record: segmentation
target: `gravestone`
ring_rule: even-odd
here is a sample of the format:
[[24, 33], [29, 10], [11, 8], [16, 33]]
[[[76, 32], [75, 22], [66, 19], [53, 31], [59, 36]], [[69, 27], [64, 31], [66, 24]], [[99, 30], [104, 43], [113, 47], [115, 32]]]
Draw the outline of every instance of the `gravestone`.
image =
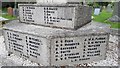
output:
[[12, 7], [8, 7], [7, 10], [8, 15], [11, 15], [12, 17], [13, 13], [13, 8]]
[[107, 12], [112, 12], [113, 10], [112, 9], [112, 5], [110, 4], [108, 4], [107, 8]]
[[100, 8], [95, 8], [94, 13], [94, 15], [99, 15], [100, 13]]
[[108, 20], [112, 22], [120, 22], [120, 0], [118, 3], [117, 1], [114, 5], [113, 15], [114, 16], [108, 19]]

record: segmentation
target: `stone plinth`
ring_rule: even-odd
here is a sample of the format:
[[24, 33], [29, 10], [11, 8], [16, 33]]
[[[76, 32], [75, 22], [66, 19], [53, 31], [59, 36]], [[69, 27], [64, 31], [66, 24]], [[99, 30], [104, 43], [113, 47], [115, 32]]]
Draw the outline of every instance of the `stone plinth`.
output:
[[[72, 30], [58, 29], [47, 27], [31, 25], [22, 23], [18, 21], [12, 21], [10, 22], [4, 26], [4, 34], [3, 34], [5, 38], [6, 49], [10, 52], [14, 53], [14, 54], [30, 60], [43, 65], [44, 66], [59, 66], [72, 65], [86, 63], [94, 61], [102, 60], [106, 58], [106, 53], [108, 45], [109, 38], [109, 34], [104, 30], [106, 28], [99, 28], [99, 25], [97, 24], [95, 23], [87, 25], [75, 31]], [[96, 24], [96, 28], [94, 27], [92, 27]]]

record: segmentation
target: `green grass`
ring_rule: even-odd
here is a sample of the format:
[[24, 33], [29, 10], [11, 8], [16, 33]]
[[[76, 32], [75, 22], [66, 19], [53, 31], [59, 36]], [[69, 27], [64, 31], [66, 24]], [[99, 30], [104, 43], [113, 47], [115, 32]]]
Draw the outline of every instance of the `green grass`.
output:
[[2, 17], [9, 19], [9, 20], [16, 19], [16, 16], [12, 16], [7, 14], [3, 14]]
[[120, 28], [120, 23], [116, 22], [111, 22], [107, 20], [108, 18], [112, 17], [112, 13], [108, 12], [105, 10], [104, 10], [98, 15], [94, 15], [93, 13], [94, 20], [93, 18], [94, 21], [104, 23], [112, 25], [111, 26], [111, 28]]
[[107, 20], [103, 22], [111, 25], [111, 28], [120, 28], [120, 23], [116, 22], [111, 22]]

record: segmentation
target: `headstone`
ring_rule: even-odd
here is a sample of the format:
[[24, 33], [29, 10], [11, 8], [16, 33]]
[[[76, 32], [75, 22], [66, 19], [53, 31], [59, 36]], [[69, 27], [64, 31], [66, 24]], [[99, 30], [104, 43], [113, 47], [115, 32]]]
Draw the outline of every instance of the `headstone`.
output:
[[110, 4], [108, 4], [107, 8], [107, 12], [112, 12], [113, 10], [112, 9], [112, 5]]
[[13, 8], [12, 7], [8, 7], [7, 9], [8, 15], [11, 15], [12, 17], [13, 13]]
[[95, 8], [94, 13], [94, 15], [99, 15], [100, 13], [100, 8]]

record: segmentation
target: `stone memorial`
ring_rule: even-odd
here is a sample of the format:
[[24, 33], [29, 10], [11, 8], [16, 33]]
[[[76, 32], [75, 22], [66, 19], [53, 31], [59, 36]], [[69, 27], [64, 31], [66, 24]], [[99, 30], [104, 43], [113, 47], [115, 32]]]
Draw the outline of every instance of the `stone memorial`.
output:
[[[86, 11], [86, 10], [90, 10], [88, 6], [81, 6], [78, 4], [79, 2], [76, 5], [75, 2], [73, 6], [73, 4], [64, 3], [61, 5], [57, 3], [55, 3], [51, 5], [50, 3], [46, 3], [42, 4], [40, 3], [36, 5], [28, 5], [24, 7], [19, 6], [19, 12], [25, 16], [22, 18], [26, 20], [24, 22], [20, 20], [15, 20], [11, 21], [5, 25], [4, 24], [3, 31], [5, 40], [6, 48], [10, 54], [11, 53], [12, 53], [25, 59], [28, 59], [41, 65], [46, 66], [66, 66], [64, 65], [70, 66], [86, 63], [94, 61], [104, 60], [106, 58], [106, 54], [108, 45], [109, 38], [109, 34], [108, 30], [104, 30], [106, 29], [106, 27], [102, 27], [102, 29], [99, 24], [88, 22], [88, 24], [84, 25], [81, 25], [83, 23], [89, 20], [91, 20], [91, 16], [92, 16], [90, 11]], [[45, 21], [49, 22], [49, 20], [53, 20], [49, 23], [54, 23], [54, 21], [60, 21], [58, 26], [64, 25], [62, 26], [67, 27], [71, 27], [71, 25], [73, 25], [77, 23], [78, 26], [75, 26], [73, 27], [78, 29], [75, 30], [59, 28], [46, 27], [46, 26], [35, 24], [38, 23], [44, 23]], [[34, 16], [38, 21], [33, 22], [34, 24], [29, 23], [26, 21], [33, 21], [33, 18], [32, 20], [30, 19]], [[79, 25], [83, 26], [82, 27], [78, 27]], [[73, 0], [68, 0], [70, 1], [72, 1], [73, 3]], [[33, 14], [36, 13], [36, 15]], [[95, 26], [97, 27], [92, 27]]]
[[106, 51], [109, 39], [109, 34], [102, 28], [96, 25], [96, 28], [92, 26], [95, 24], [90, 24], [80, 28], [80, 29], [73, 31], [74, 30], [69, 30], [53, 28], [40, 26], [33, 25], [21, 23], [20, 22], [15, 20], [10, 22], [4, 26], [4, 35], [6, 40], [5, 41], [6, 47], [9, 52], [22, 57], [23, 58], [28, 59], [35, 62], [40, 64], [44, 66], [57, 66], [74, 65], [91, 62], [94, 61], [102, 60], [106, 58]]

